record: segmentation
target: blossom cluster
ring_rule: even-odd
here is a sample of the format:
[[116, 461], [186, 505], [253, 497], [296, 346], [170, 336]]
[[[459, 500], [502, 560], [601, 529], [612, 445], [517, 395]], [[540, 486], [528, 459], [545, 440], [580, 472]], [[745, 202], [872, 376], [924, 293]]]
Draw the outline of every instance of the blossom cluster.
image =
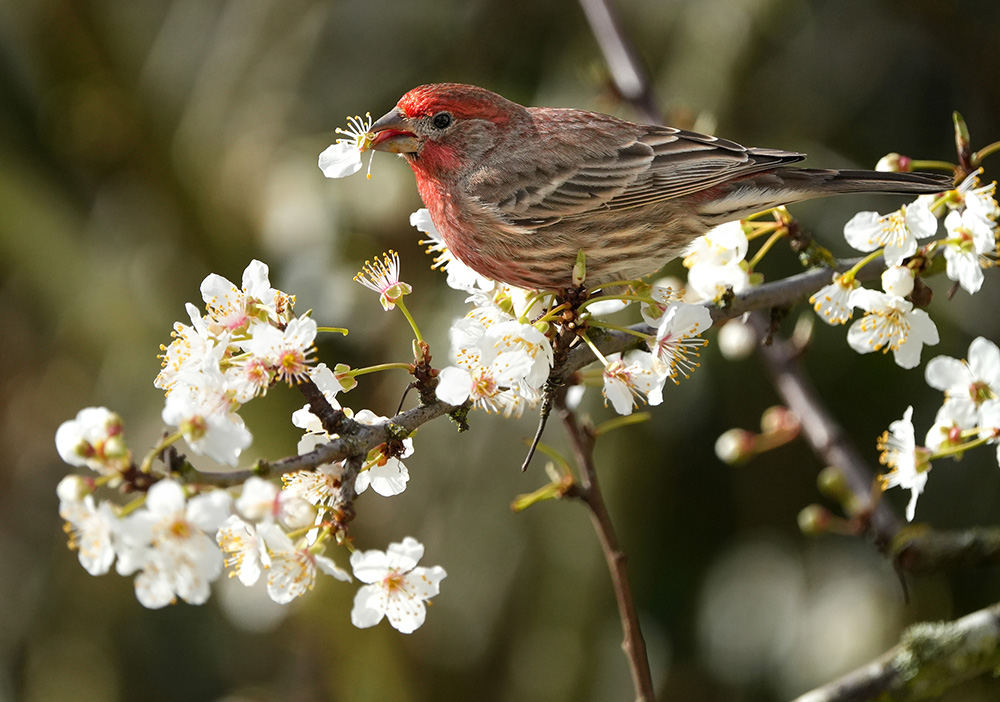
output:
[[[175, 324], [173, 342], [163, 349], [163, 369], [154, 384], [168, 393], [162, 419], [179, 430], [168, 436], [137, 465], [125, 441], [122, 419], [104, 407], [85, 408], [57, 430], [56, 447], [64, 461], [94, 473], [64, 477], [57, 490], [66, 530], [84, 568], [93, 575], [108, 573], [113, 564], [120, 575], [133, 575], [137, 599], [146, 606], [155, 609], [180, 600], [199, 605], [209, 598], [211, 585], [224, 571], [247, 587], [262, 581], [271, 600], [287, 604], [312, 588], [319, 572], [347, 582], [353, 576], [325, 553], [330, 545], [348, 546], [352, 573], [364, 584], [356, 596], [351, 620], [359, 627], [374, 626], [385, 616], [400, 632], [411, 633], [425, 621], [425, 601], [437, 594], [444, 569], [417, 567], [424, 547], [411, 536], [383, 551], [354, 551], [346, 532], [345, 510], [368, 488], [385, 497], [403, 493], [410, 475], [401, 460], [412, 454], [412, 439], [403, 438], [378, 445], [355, 468], [339, 462], [283, 475], [281, 484], [255, 476], [228, 490], [180, 480], [175, 472], [153, 470], [154, 459], [182, 436], [193, 451], [221, 463], [235, 464], [251, 438], [236, 410], [278, 382], [296, 383], [307, 378], [322, 392], [331, 409], [339, 410], [359, 424], [380, 424], [388, 421], [366, 409], [356, 413], [339, 405], [337, 395], [355, 384], [349, 369], [313, 363], [313, 343], [318, 329], [312, 318], [293, 316], [294, 298], [269, 286], [267, 266], [255, 260], [246, 268], [241, 289], [213, 273], [200, 286], [207, 313], [187, 305], [191, 324]], [[297, 450], [303, 455], [339, 437], [327, 433], [308, 405], [292, 414], [292, 422], [304, 431]], [[99, 489], [120, 487], [119, 499], [97, 499]], [[131, 501], [120, 505], [122, 496], [137, 494]]]
[[[845, 225], [844, 236], [849, 244], [860, 251], [883, 255], [888, 268], [882, 277], [882, 292], [861, 287], [855, 276], [860, 265], [843, 274], [834, 274], [833, 281], [809, 298], [821, 319], [832, 325], [844, 324], [851, 320], [855, 307], [864, 311], [863, 317], [853, 322], [848, 332], [848, 344], [859, 353], [893, 351], [895, 362], [905, 369], [919, 365], [922, 346], [938, 344], [939, 336], [935, 323], [913, 301], [916, 277], [931, 266], [938, 255], [944, 255], [946, 275], [970, 294], [978, 293], [984, 281], [983, 269], [995, 265], [997, 257], [997, 221], [1000, 209], [994, 196], [996, 183], [978, 188], [974, 173], [958, 188], [940, 196], [924, 195], [885, 216], [871, 211], [858, 213]], [[944, 221], [945, 236], [920, 246], [919, 241], [935, 237], [939, 228], [938, 217], [945, 214]]]
[[912, 491], [906, 514], [908, 520], [913, 521], [918, 496], [923, 492], [933, 460], [940, 458], [958, 459], [968, 450], [982, 444], [996, 445], [996, 458], [1000, 465], [1000, 350], [994, 342], [978, 336], [970, 345], [966, 360], [940, 355], [927, 363], [924, 376], [930, 386], [944, 392], [944, 402], [937, 412], [934, 423], [926, 434], [923, 445], [918, 445], [912, 420], [913, 406], [908, 407], [901, 419], [893, 422], [880, 439], [881, 462], [891, 470], [881, 477], [884, 489], [897, 486]]

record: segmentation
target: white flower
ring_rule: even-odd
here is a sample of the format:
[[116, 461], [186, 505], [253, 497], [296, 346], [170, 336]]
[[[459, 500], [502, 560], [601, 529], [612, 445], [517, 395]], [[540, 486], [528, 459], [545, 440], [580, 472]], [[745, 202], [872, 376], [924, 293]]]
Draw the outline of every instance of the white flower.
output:
[[853, 306], [850, 302], [850, 296], [856, 286], [855, 280], [844, 275], [835, 273], [832, 283], [822, 288], [810, 297], [809, 301], [814, 307], [815, 312], [830, 325], [837, 325], [846, 323], [853, 316]]
[[908, 296], [913, 291], [915, 279], [914, 273], [910, 268], [903, 266], [890, 266], [882, 273], [881, 278], [883, 290], [889, 295], [902, 298]]
[[201, 284], [201, 293], [208, 312], [207, 324], [212, 332], [245, 330], [253, 320], [269, 320], [279, 323], [287, 320], [294, 304], [294, 298], [270, 286], [268, 266], [259, 260], [253, 260], [244, 271], [242, 279], [242, 288], [238, 288], [227, 279], [214, 273], [207, 276]]
[[122, 420], [117, 414], [104, 407], [90, 407], [79, 411], [74, 419], [63, 422], [56, 431], [55, 441], [57, 450], [61, 458], [70, 465], [89, 468], [102, 475], [109, 476], [117, 476], [130, 465], [131, 455], [124, 441]]
[[860, 287], [851, 294], [851, 304], [867, 311], [866, 315], [853, 323], [848, 332], [848, 343], [856, 351], [862, 354], [880, 350], [884, 353], [892, 349], [896, 364], [904, 368], [912, 368], [919, 364], [921, 349], [924, 344], [935, 345], [939, 340], [938, 332], [934, 323], [924, 311], [913, 307], [912, 303], [902, 298]]
[[362, 271], [355, 276], [354, 280], [371, 290], [380, 294], [380, 302], [384, 310], [388, 311], [393, 309], [403, 296], [412, 292], [412, 287], [408, 284], [399, 280], [399, 257], [397, 253], [391, 250], [384, 254], [382, 260], [376, 258], [374, 263], [366, 261]]
[[247, 351], [254, 356], [263, 360], [270, 366], [275, 369], [276, 377], [290, 384], [308, 376], [312, 353], [315, 351], [314, 343], [318, 328], [316, 322], [310, 317], [301, 317], [290, 320], [283, 330], [277, 328], [267, 323], [254, 323], [249, 330], [251, 337], [244, 345]]
[[738, 263], [744, 259], [748, 250], [748, 241], [740, 221], [732, 221], [716, 227], [692, 241], [684, 252], [683, 265], [690, 269], [696, 266], [720, 267]]
[[742, 266], [738, 264], [716, 266], [708, 265], [697, 265], [690, 268], [688, 274], [688, 289], [695, 292], [700, 299], [711, 300], [718, 300], [730, 292], [737, 294], [750, 287], [750, 281], [748, 271]]
[[[398, 455], [390, 456], [385, 455], [384, 450], [387, 445], [383, 444], [370, 452], [368, 458], [369, 468], [358, 473], [355, 482], [355, 493], [360, 494], [370, 486], [378, 494], [385, 497], [401, 494], [405, 489], [410, 476], [401, 459], [410, 457], [413, 453], [413, 438], [406, 438], [397, 444]], [[355, 415], [355, 420], [362, 424], [371, 425], [387, 422], [387, 418], [375, 414], [369, 410], [362, 410]]]
[[[370, 131], [372, 120], [370, 113], [366, 113], [365, 119], [358, 116], [348, 117], [348, 129], [337, 127], [336, 132], [345, 135], [346, 139], [337, 139], [336, 143], [327, 148], [320, 154], [318, 163], [319, 167], [327, 178], [338, 178], [345, 177], [357, 172], [361, 167], [361, 153], [370, 148], [373, 137]], [[370, 159], [367, 177], [371, 179], [371, 161]]]
[[255, 525], [246, 522], [232, 514], [220, 527], [216, 537], [219, 546], [227, 555], [223, 564], [230, 569], [229, 577], [238, 577], [242, 584], [249, 587], [256, 583], [259, 578], [263, 568], [269, 565], [270, 559]]
[[878, 445], [879, 449], [883, 452], [879, 461], [891, 469], [889, 473], [879, 476], [884, 490], [896, 486], [911, 490], [911, 497], [906, 513], [908, 522], [913, 520], [917, 501], [925, 486], [931, 465], [927, 459], [927, 450], [916, 446], [914, 428], [911, 421], [912, 406], [907, 408], [902, 419], [891, 423], [888, 432], [883, 433]]
[[[651, 304], [644, 301], [641, 305], [641, 315], [644, 321], [651, 327], [658, 327], [663, 315], [672, 304], [680, 301], [683, 296], [683, 290], [679, 290], [680, 280], [674, 283], [674, 279], [665, 278], [650, 287], [648, 294], [656, 303]], [[672, 285], [666, 284], [667, 280], [674, 284]]]
[[124, 520], [121, 528], [122, 545], [117, 564], [117, 571], [124, 576], [140, 570], [135, 580], [136, 595], [141, 604], [149, 608], [159, 608], [174, 602], [177, 596], [192, 604], [202, 604], [208, 599], [210, 592], [209, 584], [222, 573], [223, 558], [215, 539], [207, 535], [215, 533], [228, 514], [230, 499], [226, 492], [218, 490], [186, 500], [182, 486], [174, 480], [167, 479], [154, 484], [148, 491], [144, 509], [138, 510]]
[[203, 359], [198, 369], [189, 368], [179, 377], [175, 386], [168, 396], [162, 414], [163, 421], [168, 425], [179, 427], [191, 449], [218, 462], [236, 466], [240, 453], [252, 443], [252, 436], [234, 410], [238, 406], [231, 390], [227, 389], [225, 379], [215, 358], [209, 355]]
[[483, 363], [491, 363], [499, 354], [522, 350], [531, 360], [531, 365], [524, 375], [524, 382], [533, 389], [541, 389], [548, 378], [553, 362], [553, 351], [548, 338], [533, 325], [519, 322], [515, 320], [497, 322], [488, 328], [483, 340], [484, 354]]
[[960, 405], [977, 417], [985, 403], [1000, 398], [1000, 350], [995, 343], [983, 337], [978, 337], [970, 344], [967, 360], [960, 360], [946, 356], [939, 356], [929, 361], [925, 370], [925, 378], [929, 385], [945, 393], [945, 404]]
[[900, 265], [904, 259], [914, 254], [917, 249], [917, 240], [934, 235], [937, 229], [937, 221], [926, 199], [918, 199], [909, 205], [905, 205], [895, 212], [882, 216], [875, 212], [859, 212], [845, 225], [844, 234], [847, 241], [851, 246], [861, 251], [868, 252], [884, 246], [884, 257], [888, 265]]
[[355, 597], [351, 617], [355, 627], [366, 628], [377, 624], [386, 616], [391, 625], [402, 633], [411, 633], [423, 624], [426, 616], [426, 601], [438, 594], [440, 582], [447, 574], [440, 566], [428, 567], [416, 567], [424, 552], [424, 546], [411, 537], [405, 537], [402, 543], [391, 543], [385, 553], [379, 550], [357, 551], [352, 554], [350, 561], [355, 576], [367, 585], [360, 588]]
[[489, 292], [496, 286], [494, 281], [479, 274], [454, 256], [448, 248], [432, 221], [429, 210], [423, 207], [411, 214], [409, 219], [411, 226], [428, 235], [428, 239], [419, 241], [421, 245], [427, 246], [426, 253], [431, 254], [437, 254], [433, 260], [432, 268], [444, 270], [447, 274], [447, 285], [451, 288], [468, 292], [482, 291]]
[[241, 515], [250, 520], [257, 522], [269, 522], [277, 520], [286, 526], [293, 529], [304, 527], [314, 523], [316, 516], [316, 509], [307, 501], [289, 491], [282, 490], [274, 483], [253, 475], [243, 484], [240, 496], [236, 499], [235, 506]]
[[949, 236], [944, 242], [944, 254], [946, 261], [946, 273], [949, 278], [958, 282], [970, 295], [978, 292], [982, 285], [984, 278], [982, 262], [989, 261], [984, 256], [996, 250], [996, 242], [991, 223], [967, 207], [962, 213], [951, 211], [945, 219], [945, 227]]
[[490, 365], [476, 365], [471, 369], [464, 366], [450, 366], [441, 370], [436, 391], [437, 397], [443, 401], [456, 406], [471, 400], [474, 406], [490, 412], [503, 412], [507, 414], [517, 409], [511, 404], [517, 400], [512, 395], [511, 388], [516, 387], [518, 382], [523, 380], [532, 367], [532, 359], [522, 351], [498, 354]]
[[318, 165], [326, 178], [340, 178], [355, 174], [362, 166], [361, 153], [357, 147], [346, 141], [340, 141], [328, 147], [319, 154]]
[[661, 317], [655, 341], [649, 342], [650, 349], [664, 368], [664, 373], [677, 382], [677, 375], [689, 376], [689, 372], [700, 364], [690, 359], [699, 355], [699, 349], [707, 344], [706, 340], [697, 337], [712, 326], [711, 313], [705, 305], [676, 302], [670, 305]]
[[925, 439], [925, 446], [932, 451], [938, 451], [942, 449], [957, 445], [963, 442], [962, 431], [977, 427], [977, 414], [971, 405], [957, 402], [946, 402], [938, 410], [934, 423], [927, 433]]
[[[59, 515], [67, 522], [65, 529], [69, 537], [69, 548], [78, 550], [79, 561], [88, 573], [95, 576], [107, 573], [115, 557], [114, 543], [118, 537], [116, 533], [118, 522], [110, 504], [104, 500], [96, 507], [92, 495], [88, 494], [76, 500], [60, 499]], [[63, 488], [62, 493], [69, 492]]]
[[261, 528], [261, 534], [268, 549], [270, 564], [267, 571], [267, 591], [272, 600], [280, 604], [286, 604], [313, 588], [317, 569], [341, 581], [350, 582], [351, 578], [346, 571], [338, 567], [332, 559], [312, 552], [308, 546], [296, 546], [287, 535], [275, 525], [269, 525]]
[[636, 405], [636, 398], [645, 397], [649, 404], [654, 406], [662, 403], [662, 389], [667, 375], [658, 371], [659, 364], [654, 354], [633, 349], [620, 359], [610, 359], [603, 373], [604, 382], [603, 391], [606, 402], [610, 401], [617, 412], [622, 415], [630, 415]]

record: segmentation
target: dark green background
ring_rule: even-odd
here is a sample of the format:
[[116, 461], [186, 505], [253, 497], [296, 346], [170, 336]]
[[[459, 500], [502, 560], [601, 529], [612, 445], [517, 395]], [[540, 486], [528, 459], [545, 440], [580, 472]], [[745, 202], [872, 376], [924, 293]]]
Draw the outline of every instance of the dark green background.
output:
[[[381, 114], [413, 85], [442, 80], [475, 82], [526, 104], [584, 107], [631, 116], [610, 90], [603, 61], [578, 6], [569, 0], [361, 0], [329, 3], [304, 0], [0, 0], [0, 618], [0, 700], [628, 700], [631, 693], [610, 586], [587, 516], [579, 505], [548, 503], [514, 516], [507, 503], [545, 481], [541, 460], [526, 475], [517, 470], [534, 418], [515, 422], [477, 414], [465, 436], [441, 420], [419, 431], [408, 491], [390, 500], [365, 494], [354, 531], [359, 547], [379, 549], [410, 534], [426, 543], [425, 565], [443, 564], [449, 574], [422, 630], [406, 638], [386, 626], [359, 632], [348, 620], [354, 588], [327, 579], [270, 626], [264, 604], [235, 602], [242, 590], [226, 587], [206, 606], [147, 611], [136, 602], [128, 578], [87, 576], [64, 544], [54, 487], [67, 470], [53, 450], [54, 429], [86, 405], [105, 404], [122, 414], [132, 447], [148, 446], [160, 433], [157, 350], [209, 271], [237, 280], [254, 256], [271, 264], [272, 284], [298, 295], [298, 310], [313, 309], [320, 323], [351, 328], [350, 337], [323, 337], [321, 359], [355, 365], [407, 360], [410, 345], [401, 316], [382, 312], [375, 297], [350, 280], [365, 260], [394, 247], [415, 293], [407, 300], [443, 364], [450, 320], [463, 313], [463, 298], [429, 267], [406, 216], [420, 205], [409, 169], [383, 153], [376, 157], [373, 180], [325, 181], [314, 164], [348, 113]], [[727, 363], [711, 345], [693, 379], [672, 389], [647, 424], [612, 435], [599, 444], [600, 470], [629, 563], [663, 700], [787, 700], [890, 647], [908, 622], [954, 617], [997, 600], [1000, 584], [995, 569], [911, 579], [908, 605], [890, 567], [864, 541], [799, 536], [795, 516], [816, 494], [817, 460], [799, 443], [735, 469], [719, 463], [711, 450], [716, 435], [733, 426], [756, 428], [761, 410], [777, 401], [755, 359]], [[952, 159], [951, 111], [964, 112], [977, 147], [1000, 137], [996, 2], [848, 0], [645, 0], [621, 3], [623, 22], [646, 62], [669, 119], [751, 144], [806, 151], [813, 166], [871, 166], [888, 150], [933, 159]], [[807, 361], [821, 392], [875, 467], [875, 438], [913, 402], [918, 438], [929, 428], [940, 399], [916, 371], [901, 371], [887, 356], [857, 356], [845, 345], [845, 330], [821, 327]], [[941, 528], [990, 523], [999, 501], [996, 461], [991, 450], [935, 466], [917, 516]], [[948, 280], [931, 281], [938, 294], [931, 311], [944, 338], [935, 352], [961, 357], [975, 334], [998, 338], [997, 275], [990, 273], [983, 293], [945, 300]], [[280, 457], [294, 450], [297, 434], [286, 417], [302, 400], [280, 387], [243, 412], [256, 436], [250, 456]], [[808, 228], [843, 253], [840, 227], [859, 208], [893, 209], [899, 200], [848, 198], [796, 208]], [[367, 377], [345, 403], [391, 414], [407, 378]], [[987, 680], [967, 684], [948, 700], [995, 700], [998, 686]], [[611, 416], [592, 391], [586, 407], [597, 421]], [[791, 268], [787, 253], [764, 271], [774, 277]], [[565, 448], [561, 427], [552, 424], [546, 440]], [[897, 491], [887, 496], [899, 510], [908, 496]]]

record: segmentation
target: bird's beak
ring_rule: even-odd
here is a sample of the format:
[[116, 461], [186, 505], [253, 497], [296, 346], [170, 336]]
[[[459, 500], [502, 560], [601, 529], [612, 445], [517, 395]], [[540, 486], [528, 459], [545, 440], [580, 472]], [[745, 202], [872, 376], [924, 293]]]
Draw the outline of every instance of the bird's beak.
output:
[[419, 151], [423, 141], [408, 129], [408, 119], [398, 106], [373, 123], [369, 131], [376, 135], [370, 144], [371, 149], [400, 154], [413, 153]]

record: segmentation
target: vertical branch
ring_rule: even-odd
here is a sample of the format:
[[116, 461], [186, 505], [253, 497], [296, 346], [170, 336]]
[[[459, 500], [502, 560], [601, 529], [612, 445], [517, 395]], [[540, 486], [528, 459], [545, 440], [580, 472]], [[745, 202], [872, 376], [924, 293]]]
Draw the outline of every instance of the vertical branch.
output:
[[664, 118], [653, 93], [648, 76], [632, 44], [628, 41], [608, 0], [580, 0], [581, 6], [604, 56], [616, 88], [623, 98], [633, 105], [644, 120], [654, 124], [663, 124]]
[[632, 591], [627, 572], [627, 557], [618, 542], [599, 484], [593, 459], [594, 435], [587, 427], [581, 427], [574, 413], [565, 406], [564, 396], [557, 398], [557, 407], [569, 435], [581, 475], [581, 484], [567, 495], [577, 497], [587, 505], [596, 532], [609, 570], [624, 634], [622, 646], [628, 660], [637, 702], [655, 702], [655, 694], [645, 645], [637, 615]]

